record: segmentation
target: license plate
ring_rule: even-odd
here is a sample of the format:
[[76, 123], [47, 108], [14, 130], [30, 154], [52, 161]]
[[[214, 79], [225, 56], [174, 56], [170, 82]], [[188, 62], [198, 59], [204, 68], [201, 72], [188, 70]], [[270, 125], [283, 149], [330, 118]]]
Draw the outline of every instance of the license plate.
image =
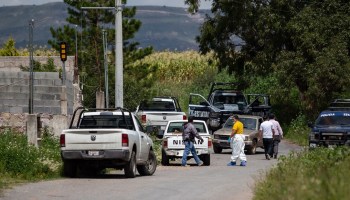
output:
[[99, 151], [88, 151], [88, 155], [91, 156], [98, 156], [99, 155]]

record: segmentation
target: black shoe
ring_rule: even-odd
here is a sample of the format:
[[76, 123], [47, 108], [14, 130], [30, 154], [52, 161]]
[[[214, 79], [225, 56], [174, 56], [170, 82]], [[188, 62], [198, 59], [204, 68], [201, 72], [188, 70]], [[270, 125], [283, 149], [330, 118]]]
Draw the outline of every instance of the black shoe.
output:
[[270, 160], [270, 156], [267, 154], [265, 154], [266, 159], [269, 160]]
[[274, 159], [277, 159], [277, 154], [275, 154], [274, 157]]

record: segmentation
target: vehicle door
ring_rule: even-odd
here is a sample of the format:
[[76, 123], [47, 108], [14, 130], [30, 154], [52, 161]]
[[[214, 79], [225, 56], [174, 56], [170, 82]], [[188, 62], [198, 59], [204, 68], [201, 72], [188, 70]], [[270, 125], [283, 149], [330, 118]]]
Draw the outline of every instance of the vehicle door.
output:
[[248, 107], [252, 115], [261, 116], [267, 115], [270, 113], [271, 109], [271, 107], [269, 95], [265, 94], [246, 94], [246, 96], [248, 103]]
[[136, 130], [139, 134], [140, 147], [139, 150], [139, 159], [143, 161], [147, 160], [148, 158], [150, 147], [151, 144], [149, 140], [150, 140], [149, 136], [146, 134], [138, 118], [136, 117], [134, 117], [136, 124], [135, 126]]
[[194, 118], [194, 119], [206, 121], [209, 119], [209, 115], [211, 110], [210, 104], [202, 95], [198, 94], [190, 93], [189, 102], [189, 116], [193, 116]]

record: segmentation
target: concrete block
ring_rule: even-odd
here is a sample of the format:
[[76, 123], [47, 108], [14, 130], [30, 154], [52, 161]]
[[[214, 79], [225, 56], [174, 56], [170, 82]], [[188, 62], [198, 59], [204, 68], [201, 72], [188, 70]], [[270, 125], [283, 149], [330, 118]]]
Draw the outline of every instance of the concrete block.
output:
[[51, 107], [51, 113], [54, 114], [61, 115], [61, 107]]
[[105, 103], [104, 92], [102, 91], [97, 91], [96, 94], [96, 108], [105, 108]]
[[23, 107], [17, 106], [12, 106], [14, 107], [10, 107], [10, 113], [23, 113]]
[[10, 111], [10, 107], [7, 105], [0, 105], [0, 113], [9, 113]]
[[38, 122], [37, 115], [35, 114], [29, 114], [27, 115], [26, 132], [28, 140], [28, 144], [29, 143], [37, 147], [38, 147], [37, 137], [38, 133], [38, 129], [37, 126]]
[[51, 107], [38, 106], [34, 106], [33, 110], [35, 114], [36, 113], [51, 113]]

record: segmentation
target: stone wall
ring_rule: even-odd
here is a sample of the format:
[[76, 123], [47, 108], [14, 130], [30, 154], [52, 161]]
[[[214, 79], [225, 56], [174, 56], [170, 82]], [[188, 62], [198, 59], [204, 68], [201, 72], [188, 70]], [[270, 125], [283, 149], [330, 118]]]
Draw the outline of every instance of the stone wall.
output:
[[[39, 113], [38, 118], [41, 127], [39, 131], [44, 129], [45, 128], [50, 131], [50, 133], [54, 134], [55, 136], [59, 136], [61, 132], [69, 126], [69, 121], [70, 117], [65, 115], [40, 114]], [[0, 113], [0, 130], [2, 130], [6, 128], [10, 128], [22, 133], [26, 133], [26, 122], [28, 113]]]

